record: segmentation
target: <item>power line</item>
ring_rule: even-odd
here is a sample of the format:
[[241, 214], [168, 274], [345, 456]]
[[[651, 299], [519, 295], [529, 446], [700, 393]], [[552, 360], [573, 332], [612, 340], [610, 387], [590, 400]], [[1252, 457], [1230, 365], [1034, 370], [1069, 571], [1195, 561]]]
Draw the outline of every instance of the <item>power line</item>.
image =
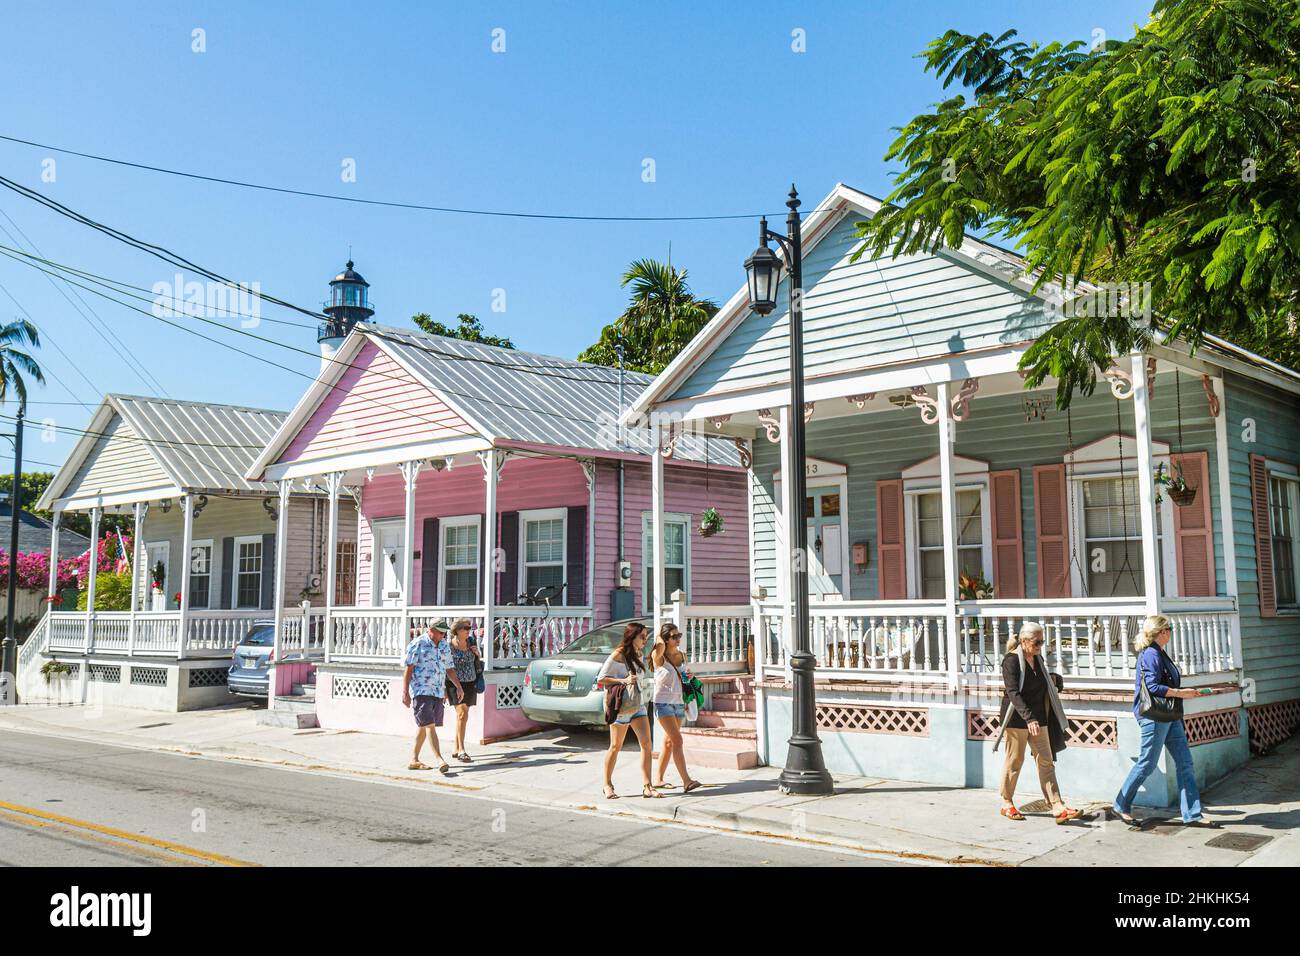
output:
[[[100, 391], [85, 373], [44, 329], [40, 329], [41, 334], [45, 340], [54, 347], [95, 392]], [[16, 298], [4, 284], [0, 282], [0, 291], [4, 292], [29, 322], [38, 325], [28, 311]], [[59, 375], [49, 368], [42, 368], [43, 373], [47, 373], [59, 383], [69, 394], [75, 398], [76, 394]], [[88, 407], [94, 407], [89, 403], [79, 401], [75, 403]]]
[[[166, 396], [166, 389], [138, 361], [123, 353], [122, 349], [130, 350], [82, 298], [82, 306], [94, 316], [98, 323], [92, 322], [71, 298], [63, 287], [47, 276], [47, 279], [73, 308], [82, 319], [88, 323], [148, 388], [156, 388]], [[41, 254], [39, 247], [4, 210], [0, 208], [0, 213], [27, 242], [36, 253]], [[1, 224], [0, 229], [14, 242], [19, 243]]]
[[523, 212], [443, 206], [411, 202], [378, 200], [263, 184], [206, 175], [148, 164], [134, 162], [42, 143], [0, 134], [0, 140], [124, 167], [224, 185], [296, 196], [365, 205], [468, 216], [590, 222], [677, 222], [745, 220], [773, 214], [760, 212], [714, 215], [656, 216], [588, 215]]

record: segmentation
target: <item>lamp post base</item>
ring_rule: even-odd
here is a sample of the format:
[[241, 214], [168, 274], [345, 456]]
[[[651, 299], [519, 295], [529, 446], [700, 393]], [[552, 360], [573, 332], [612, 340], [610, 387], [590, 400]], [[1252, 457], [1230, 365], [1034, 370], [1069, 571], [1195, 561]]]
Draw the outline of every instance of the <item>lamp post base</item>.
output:
[[785, 794], [819, 796], [825, 796], [834, 794], [834, 782], [829, 772], [825, 769], [809, 769], [803, 770], [786, 767], [782, 771], [778, 780], [779, 790]]

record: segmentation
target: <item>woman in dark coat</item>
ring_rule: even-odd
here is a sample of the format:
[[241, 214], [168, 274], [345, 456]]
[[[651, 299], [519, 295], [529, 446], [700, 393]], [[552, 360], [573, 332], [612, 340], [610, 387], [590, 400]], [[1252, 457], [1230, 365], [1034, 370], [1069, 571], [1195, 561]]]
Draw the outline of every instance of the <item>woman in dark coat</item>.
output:
[[1063, 824], [1080, 816], [1080, 811], [1067, 806], [1062, 799], [1054, 768], [1055, 755], [1064, 750], [1068, 723], [1058, 696], [1060, 676], [1049, 673], [1041, 654], [1044, 638], [1041, 625], [1025, 621], [1018, 636], [1011, 637], [1001, 666], [1004, 686], [999, 732], [993, 748], [995, 753], [1004, 736], [1008, 742], [1000, 788], [1002, 802], [1001, 815], [1011, 820], [1025, 820], [1014, 804], [1014, 793], [1027, 746], [1034, 756], [1043, 793], [1058, 824]]

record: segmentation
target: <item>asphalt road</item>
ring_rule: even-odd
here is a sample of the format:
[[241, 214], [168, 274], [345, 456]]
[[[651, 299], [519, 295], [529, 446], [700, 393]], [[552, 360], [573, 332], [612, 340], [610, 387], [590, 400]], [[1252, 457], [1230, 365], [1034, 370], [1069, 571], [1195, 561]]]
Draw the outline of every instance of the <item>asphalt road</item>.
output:
[[681, 866], [684, 853], [693, 865], [762, 866], [890, 865], [877, 859], [784, 841], [735, 836], [689, 827], [646, 823], [604, 815], [507, 804], [444, 791], [167, 754], [25, 734], [0, 737], [0, 866], [296, 865], [380, 866], [391, 865], [614, 865]]

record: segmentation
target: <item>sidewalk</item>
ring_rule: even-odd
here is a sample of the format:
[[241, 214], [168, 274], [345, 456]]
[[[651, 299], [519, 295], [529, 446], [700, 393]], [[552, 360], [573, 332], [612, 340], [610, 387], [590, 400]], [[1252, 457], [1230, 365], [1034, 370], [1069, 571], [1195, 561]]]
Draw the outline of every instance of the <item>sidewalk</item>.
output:
[[[997, 817], [994, 792], [869, 778], [838, 779], [834, 796], [818, 798], [783, 796], [775, 788], [779, 770], [764, 767], [746, 771], [700, 770], [706, 787], [689, 795], [642, 800], [635, 743], [624, 750], [614, 777], [622, 799], [607, 802], [601, 795], [602, 735], [553, 731], [476, 749], [472, 766], [457, 765], [450, 776], [408, 771], [409, 742], [403, 738], [350, 732], [260, 727], [247, 705], [173, 714], [115, 708], [21, 706], [0, 710], [0, 730], [46, 734], [206, 758], [256, 762], [298, 771], [341, 774], [396, 785], [437, 787], [496, 802], [549, 806], [834, 845], [916, 863], [991, 865], [1130, 865], [1137, 854], [1157, 847], [1165, 866], [1300, 865], [1300, 737], [1290, 741], [1272, 756], [1254, 760], [1205, 794], [1208, 818], [1225, 825], [1221, 831], [1191, 830], [1157, 823], [1138, 833], [1097, 813], [1091, 821], [1056, 827], [1047, 813], [1027, 813], [1029, 820], [1019, 824]], [[1244, 850], [1206, 846], [1223, 835], [1269, 837], [1260, 847]]]

